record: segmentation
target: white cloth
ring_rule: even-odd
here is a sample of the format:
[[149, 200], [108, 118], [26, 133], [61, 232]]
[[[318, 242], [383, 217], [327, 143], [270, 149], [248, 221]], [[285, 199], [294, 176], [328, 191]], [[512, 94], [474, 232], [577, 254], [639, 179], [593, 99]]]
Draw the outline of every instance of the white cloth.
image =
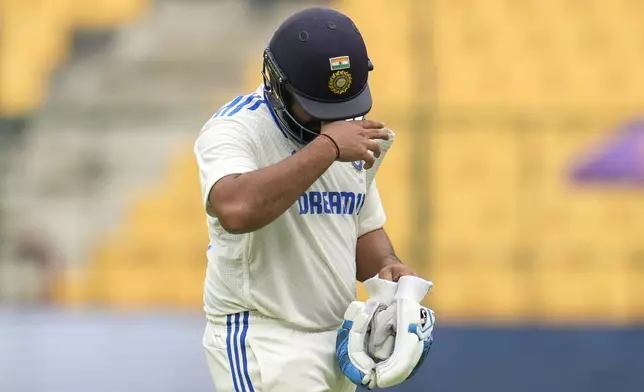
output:
[[394, 349], [396, 320], [396, 306], [391, 306], [394, 300], [398, 285], [394, 282], [382, 279], [377, 275], [363, 282], [369, 296], [369, 300], [382, 305], [375, 313], [370, 323], [370, 333], [367, 340], [367, 352], [371, 358], [377, 362], [385, 360], [392, 354]]
[[375, 314], [371, 322], [371, 332], [367, 341], [367, 352], [376, 363], [382, 362], [390, 357], [393, 353], [395, 346], [395, 339], [397, 324], [397, 308], [395, 302]]
[[[243, 313], [213, 320], [207, 324], [203, 338], [203, 342], [208, 366], [217, 392], [299, 392], [308, 391], [355, 392], [356, 386], [345, 377], [335, 364], [335, 356], [334, 345], [337, 331], [306, 332], [295, 330], [281, 322], [248, 312]], [[226, 323], [230, 319], [230, 328]]]
[[280, 162], [296, 151], [299, 147], [289, 140], [277, 125], [264, 99], [262, 86], [252, 94], [238, 99], [227, 105], [206, 123], [195, 144], [195, 153], [198, 163], [211, 246], [208, 252], [208, 265], [205, 286], [205, 311], [212, 316], [223, 316], [247, 310], [256, 310], [267, 316], [283, 320], [295, 326], [315, 330], [335, 328], [342, 323], [344, 311], [356, 296], [356, 244], [359, 236], [382, 227], [386, 219], [375, 182], [367, 195], [366, 176], [361, 163], [335, 163], [280, 217], [262, 229], [249, 234], [233, 235], [224, 231], [209, 205], [208, 196], [213, 185], [227, 175], [249, 172]]

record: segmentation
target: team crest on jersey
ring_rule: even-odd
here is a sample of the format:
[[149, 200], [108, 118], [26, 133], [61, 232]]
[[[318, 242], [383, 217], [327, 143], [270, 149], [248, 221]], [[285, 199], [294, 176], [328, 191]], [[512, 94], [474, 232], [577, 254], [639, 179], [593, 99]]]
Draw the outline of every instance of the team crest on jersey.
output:
[[351, 163], [353, 167], [359, 175], [364, 169], [364, 162], [362, 161], [353, 161]]
[[328, 85], [329, 89], [335, 94], [340, 95], [346, 93], [350, 88], [352, 83], [352, 79], [351, 74], [347, 71], [342, 70], [334, 72], [331, 76]]

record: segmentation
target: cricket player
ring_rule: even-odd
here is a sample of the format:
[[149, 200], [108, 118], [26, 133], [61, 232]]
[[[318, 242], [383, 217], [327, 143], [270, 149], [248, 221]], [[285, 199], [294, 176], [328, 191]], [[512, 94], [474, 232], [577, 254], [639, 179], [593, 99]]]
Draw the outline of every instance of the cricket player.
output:
[[217, 392], [292, 392], [355, 391], [355, 385], [345, 377], [336, 364], [335, 353], [336, 334], [343, 321], [344, 312], [356, 297], [356, 283], [380, 274], [380, 278], [393, 281], [415, 272], [398, 259], [384, 229], [385, 216], [375, 181], [368, 190], [364, 174], [381, 152], [377, 140], [389, 137], [382, 122], [363, 119], [373, 105], [367, 77], [372, 68], [362, 36], [350, 18], [334, 10], [311, 8], [291, 16], [278, 28], [264, 53], [263, 84], [255, 92], [235, 98], [216, 112], [203, 128], [195, 144], [210, 239], [204, 301], [208, 321], [203, 340], [209, 369]]

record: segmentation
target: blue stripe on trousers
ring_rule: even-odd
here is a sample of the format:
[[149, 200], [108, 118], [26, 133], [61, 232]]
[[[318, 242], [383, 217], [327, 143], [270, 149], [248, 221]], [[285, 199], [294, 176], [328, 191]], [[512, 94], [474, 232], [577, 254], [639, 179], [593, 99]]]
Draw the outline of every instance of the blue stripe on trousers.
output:
[[246, 392], [242, 377], [242, 373], [241, 373], [238, 343], [238, 339], [240, 330], [240, 312], [235, 315], [235, 322], [234, 343], [235, 359], [237, 367], [236, 368], [237, 374], [241, 388], [241, 392]]
[[250, 392], [254, 392], [254, 390], [250, 377], [248, 370], [248, 365], [246, 347], [246, 338], [248, 330], [249, 324], [248, 326], [249, 313], [247, 310], [243, 315], [243, 328], [241, 338], [242, 359], [244, 366], [244, 375]]
[[[239, 389], [236, 376], [235, 371], [232, 353], [232, 336], [233, 338], [232, 331], [232, 316], [228, 314], [227, 319], [227, 354], [229, 362], [230, 370], [232, 375], [234, 388], [236, 392], [239, 392]], [[237, 356], [236, 352], [234, 356]]]

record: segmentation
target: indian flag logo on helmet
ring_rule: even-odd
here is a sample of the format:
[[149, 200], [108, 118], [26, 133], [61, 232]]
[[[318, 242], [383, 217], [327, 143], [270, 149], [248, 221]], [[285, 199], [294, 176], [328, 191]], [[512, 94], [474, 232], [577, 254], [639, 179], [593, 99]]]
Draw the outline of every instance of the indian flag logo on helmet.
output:
[[346, 69], [350, 68], [350, 60], [349, 56], [342, 56], [340, 57], [330, 58], [329, 61], [330, 61], [330, 65], [331, 71], [334, 71]]

